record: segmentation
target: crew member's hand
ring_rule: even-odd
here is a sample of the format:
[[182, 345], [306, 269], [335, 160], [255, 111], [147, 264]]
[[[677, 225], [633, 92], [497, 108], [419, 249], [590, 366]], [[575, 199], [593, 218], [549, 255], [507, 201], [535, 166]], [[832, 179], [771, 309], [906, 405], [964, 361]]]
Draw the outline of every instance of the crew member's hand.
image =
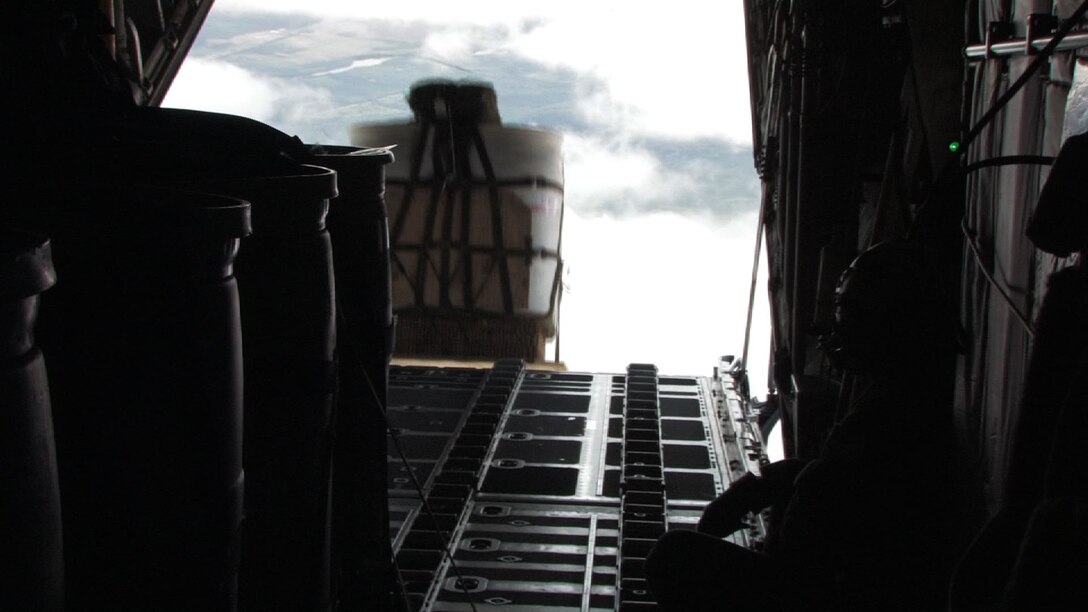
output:
[[698, 531], [719, 537], [723, 537], [747, 525], [742, 519], [753, 509], [753, 504], [763, 497], [761, 492], [762, 484], [761, 479], [753, 474], [749, 473], [730, 484], [729, 488], [707, 506], [697, 526]]

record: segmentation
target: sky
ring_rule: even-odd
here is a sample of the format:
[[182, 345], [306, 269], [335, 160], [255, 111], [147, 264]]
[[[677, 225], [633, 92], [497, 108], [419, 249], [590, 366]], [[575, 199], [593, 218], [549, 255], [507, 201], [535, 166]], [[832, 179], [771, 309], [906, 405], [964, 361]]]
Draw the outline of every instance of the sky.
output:
[[[348, 144], [352, 124], [410, 119], [405, 97], [412, 82], [426, 78], [472, 79], [494, 83], [503, 123], [557, 129], [564, 135], [565, 207], [563, 251], [566, 267], [560, 324], [560, 357], [572, 371], [622, 372], [629, 362], [655, 362], [663, 374], [709, 375], [722, 354], [741, 354], [751, 278], [760, 190], [753, 166], [742, 3], [675, 0], [667, 3], [593, 2], [411, 2], [362, 3], [357, 0], [218, 0], [163, 105], [251, 116], [310, 143]], [[754, 395], [764, 396], [769, 338], [764, 282], [760, 283], [750, 358]]]

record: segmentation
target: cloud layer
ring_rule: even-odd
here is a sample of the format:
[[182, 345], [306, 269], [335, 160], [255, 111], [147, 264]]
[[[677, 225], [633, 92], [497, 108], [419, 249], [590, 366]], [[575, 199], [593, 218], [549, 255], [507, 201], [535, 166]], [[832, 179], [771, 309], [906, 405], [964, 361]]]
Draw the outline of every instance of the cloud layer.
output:
[[564, 131], [569, 205], [589, 214], [622, 214], [667, 210], [709, 210], [724, 216], [755, 208], [759, 195], [749, 145], [747, 82], [742, 62], [722, 59], [743, 56], [743, 33], [737, 31], [739, 5], [728, 10], [672, 4], [670, 11], [625, 9], [607, 3], [586, 8], [570, 3], [548, 4], [549, 14], [480, 11], [470, 6], [453, 16], [445, 3], [430, 11], [423, 2], [363, 8], [353, 2], [249, 3], [244, 0], [219, 0], [165, 104], [252, 116], [311, 142], [347, 144], [348, 127], [355, 123], [408, 119], [405, 96], [412, 82], [422, 78], [466, 78], [493, 82], [505, 122], [541, 126]]
[[292, 124], [308, 121], [313, 117], [329, 115], [334, 107], [332, 92], [322, 88], [309, 86], [294, 80], [260, 75], [232, 63], [195, 57], [187, 60], [185, 66], [185, 77], [177, 80], [170, 89], [169, 104], [176, 107], [197, 108], [245, 116], [273, 125]]
[[[234, 22], [236, 31], [248, 22], [249, 30], [213, 40], [206, 32], [194, 53], [239, 59], [252, 51], [268, 52], [285, 63], [340, 63], [322, 68], [332, 71], [393, 48], [444, 76], [488, 76], [487, 64], [499, 57], [504, 63], [521, 62], [575, 76], [578, 86], [577, 110], [590, 122], [611, 125], [638, 136], [673, 138], [720, 138], [736, 143], [749, 143], [751, 136], [741, 4], [682, 0], [636, 8], [617, 2], [481, 3], [400, 2], [378, 4], [336, 0], [302, 3], [286, 0], [217, 0], [209, 25]], [[271, 25], [278, 17], [280, 27], [253, 28], [262, 21]]]
[[[584, 371], [621, 371], [630, 362], [654, 362], [663, 373], [709, 375], [722, 354], [731, 353], [739, 357], [743, 346], [755, 235], [755, 212], [724, 220], [707, 215], [663, 212], [623, 219], [604, 216], [589, 218], [568, 210], [564, 232], [564, 251], [568, 264], [561, 316], [561, 354], [572, 368]], [[765, 396], [769, 346], [762, 333], [770, 325], [765, 293], [759, 292], [754, 327], [757, 331], [749, 354], [752, 388], [759, 396]]]
[[[760, 187], [753, 168], [741, 2], [674, 1], [649, 5], [613, 2], [483, 3], [414, 2], [364, 3], [353, 0], [216, 0], [212, 13], [167, 98], [166, 105], [219, 111], [253, 117], [312, 143], [347, 144], [351, 124], [409, 120], [406, 96], [412, 83], [423, 78], [474, 79], [494, 83], [504, 123], [540, 126], [563, 131], [566, 175], [564, 253], [570, 269], [562, 311], [562, 353], [573, 369], [621, 371], [628, 362], [651, 361], [676, 374], [709, 374], [719, 354], [741, 351]], [[766, 332], [755, 333], [752, 370], [766, 371]], [[766, 329], [766, 305], [758, 307], [757, 329]], [[757, 375], [753, 389], [763, 389], [764, 374]]]

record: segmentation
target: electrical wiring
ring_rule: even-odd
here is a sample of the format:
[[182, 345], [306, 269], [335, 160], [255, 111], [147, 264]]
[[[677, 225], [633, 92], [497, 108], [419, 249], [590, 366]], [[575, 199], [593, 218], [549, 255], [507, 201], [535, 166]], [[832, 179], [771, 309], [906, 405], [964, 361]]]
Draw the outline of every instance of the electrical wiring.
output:
[[1025, 314], [1021, 312], [1011, 297], [997, 281], [992, 274], [984, 264], [982, 254], [976, 241], [974, 234], [963, 219], [961, 226], [965, 239], [977, 266], [989, 284], [995, 289], [1005, 302], [1015, 317], [1021, 324], [1029, 336], [1034, 338], [1035, 329]]
[[982, 131], [1023, 87], [1034, 74], [1045, 64], [1061, 42], [1081, 20], [1088, 11], [1088, 0], [1086, 0], [1065, 20], [1060, 25], [1047, 45], [1035, 55], [1033, 60], [1025, 70], [973, 125], [958, 143], [957, 151], [961, 156], [965, 155], [969, 147], [981, 133]]

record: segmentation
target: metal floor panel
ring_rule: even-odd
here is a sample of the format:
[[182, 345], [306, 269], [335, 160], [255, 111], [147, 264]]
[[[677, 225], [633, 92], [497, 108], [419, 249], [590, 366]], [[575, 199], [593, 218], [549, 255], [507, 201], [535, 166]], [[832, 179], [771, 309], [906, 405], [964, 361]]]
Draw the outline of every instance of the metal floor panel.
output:
[[[410, 600], [421, 610], [472, 610], [472, 604], [511, 610], [557, 611], [636, 610], [656, 607], [644, 583], [643, 560], [657, 537], [667, 529], [693, 529], [704, 506], [759, 460], [761, 446], [730, 387], [715, 379], [696, 377], [658, 377], [654, 366], [633, 364], [627, 375], [526, 371], [518, 364], [506, 363], [492, 370], [398, 367], [391, 372], [388, 419], [398, 444], [389, 444], [389, 495], [394, 548]], [[761, 539], [760, 523], [748, 532], [739, 532], [730, 539], [743, 546]], [[444, 551], [452, 551], [453, 565]]]
[[556, 506], [545, 504], [508, 503], [504, 504], [478, 502], [469, 504], [467, 519], [456, 543], [454, 557], [462, 585], [471, 586], [469, 595], [458, 587], [458, 578], [448, 563], [444, 565], [430, 610], [467, 610], [469, 596], [477, 604], [537, 610], [613, 610], [616, 597], [616, 568], [619, 540], [619, 517], [616, 509], [591, 506]]

